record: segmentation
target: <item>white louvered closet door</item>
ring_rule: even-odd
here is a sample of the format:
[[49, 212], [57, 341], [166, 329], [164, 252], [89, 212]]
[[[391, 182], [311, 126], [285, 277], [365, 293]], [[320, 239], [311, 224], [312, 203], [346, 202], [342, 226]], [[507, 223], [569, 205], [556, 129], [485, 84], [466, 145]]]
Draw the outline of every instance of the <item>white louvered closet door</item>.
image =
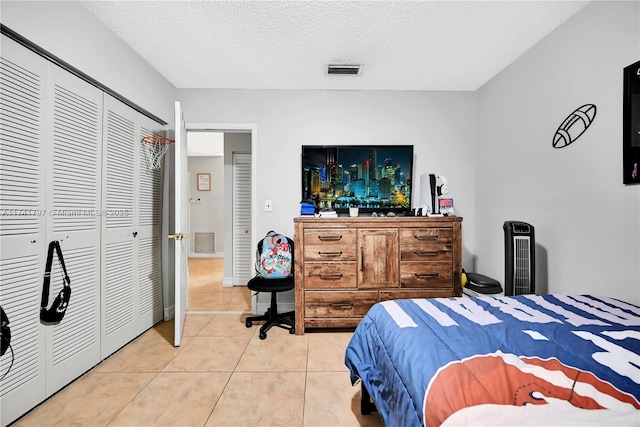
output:
[[246, 285], [253, 275], [254, 269], [254, 262], [253, 257], [256, 251], [251, 246], [251, 155], [243, 153], [233, 153], [232, 157], [233, 193], [233, 281], [234, 285]]
[[[59, 240], [70, 281], [72, 292], [65, 317], [58, 325], [46, 326], [46, 343], [47, 395], [52, 394], [92, 367], [100, 361], [99, 313], [100, 255], [100, 215], [101, 185], [100, 181], [102, 138], [102, 114], [103, 92], [53, 64], [49, 64], [48, 111], [47, 130], [48, 142], [46, 183], [48, 212], [46, 230], [46, 241]], [[63, 276], [55, 255], [51, 273], [50, 304], [62, 286]]]
[[6, 425], [45, 398], [45, 362], [44, 331], [39, 322], [39, 315], [43, 269], [46, 249], [44, 237], [45, 221], [45, 160], [46, 142], [45, 138], [47, 61], [1, 35], [0, 83], [0, 303], [9, 318], [12, 335], [11, 345], [15, 359], [9, 371], [12, 359], [10, 349], [0, 359], [0, 376], [8, 372], [0, 382], [0, 425]]
[[135, 219], [135, 193], [139, 191], [136, 182], [136, 170], [139, 163], [139, 150], [135, 141], [140, 138], [137, 129], [138, 113], [109, 95], [105, 95], [104, 123], [103, 172], [103, 209], [106, 214], [103, 218], [103, 266], [102, 315], [103, 319], [102, 334], [102, 356], [106, 357], [138, 335], [137, 318], [138, 290], [137, 285], [138, 269]]
[[161, 228], [163, 168], [149, 171], [146, 162], [140, 141], [142, 136], [157, 135], [163, 135], [164, 131], [158, 123], [139, 114], [141, 123], [140, 128], [140, 134], [135, 142], [135, 146], [138, 153], [138, 165], [137, 169], [139, 186], [135, 193], [137, 206], [135, 218], [138, 244], [138, 270], [139, 274], [138, 283], [139, 292], [138, 313], [143, 331], [163, 319], [162, 297], [161, 262]]

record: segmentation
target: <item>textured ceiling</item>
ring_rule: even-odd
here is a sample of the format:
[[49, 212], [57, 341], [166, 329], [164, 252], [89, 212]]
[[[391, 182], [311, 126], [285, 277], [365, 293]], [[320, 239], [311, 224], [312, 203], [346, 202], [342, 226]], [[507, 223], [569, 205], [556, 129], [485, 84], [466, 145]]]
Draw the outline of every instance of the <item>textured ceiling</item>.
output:
[[[584, 6], [585, 1], [246, 1], [83, 1], [85, 6], [178, 88], [289, 89], [421, 90], [476, 90]], [[361, 76], [328, 76], [323, 73], [326, 63], [363, 63]]]

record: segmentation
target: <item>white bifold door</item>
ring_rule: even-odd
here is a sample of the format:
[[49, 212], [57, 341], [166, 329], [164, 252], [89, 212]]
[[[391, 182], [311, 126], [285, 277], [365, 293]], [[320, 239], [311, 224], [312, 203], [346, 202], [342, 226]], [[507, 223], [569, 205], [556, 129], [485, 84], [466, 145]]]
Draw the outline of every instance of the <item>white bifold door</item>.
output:
[[246, 285], [253, 276], [255, 272], [254, 267], [254, 251], [251, 246], [251, 154], [245, 153], [232, 153], [232, 183], [233, 211], [233, 276], [235, 285]]
[[148, 170], [140, 141], [142, 137], [152, 135], [154, 122], [109, 95], [105, 95], [102, 181], [104, 185], [102, 201], [102, 289], [101, 295], [102, 307], [102, 357], [106, 357], [135, 337], [142, 331], [162, 318], [162, 290], [159, 286], [161, 273], [160, 256], [161, 208], [160, 203], [162, 170]]
[[45, 385], [45, 328], [40, 327], [39, 318], [42, 278], [47, 248], [44, 236], [46, 215], [46, 181], [42, 178], [46, 172], [46, 90], [47, 62], [37, 55], [2, 36], [0, 58], [0, 173], [0, 304], [8, 316], [12, 333], [11, 347], [0, 359], [0, 392], [0, 425], [6, 425], [46, 397]]
[[[0, 244], [0, 304], [8, 316], [11, 330], [11, 348], [0, 359], [0, 425], [7, 425], [97, 364], [162, 318], [160, 258], [161, 171], [147, 172], [141, 152], [141, 135], [163, 132], [162, 126], [97, 88], [3, 35], [0, 56]], [[48, 246], [53, 240], [60, 243], [71, 286], [69, 305], [61, 322], [52, 326], [39, 321]], [[49, 307], [62, 287], [64, 275], [54, 254], [50, 278]]]
[[174, 345], [177, 347], [181, 345], [182, 336], [188, 303], [188, 256], [189, 246], [186, 239], [189, 239], [187, 210], [188, 202], [188, 172], [186, 134], [185, 124], [180, 102], [176, 101], [174, 109], [175, 131], [174, 156], [174, 205], [173, 210], [174, 218], [173, 233], [168, 237], [174, 240], [174, 300], [175, 308]]
[[[46, 173], [42, 178], [46, 185], [46, 231], [39, 238], [45, 240], [45, 251], [49, 242], [56, 240], [60, 242], [64, 261], [71, 280], [72, 292], [65, 318], [56, 326], [39, 326], [45, 330], [46, 392], [52, 394], [100, 361], [99, 301], [100, 285], [100, 218], [95, 212], [100, 203], [100, 176], [101, 164], [103, 92], [56, 66], [50, 66], [48, 80], [48, 103]], [[49, 302], [53, 300], [62, 287], [63, 278], [57, 257], [53, 256]], [[38, 268], [41, 276], [44, 269], [43, 263]]]

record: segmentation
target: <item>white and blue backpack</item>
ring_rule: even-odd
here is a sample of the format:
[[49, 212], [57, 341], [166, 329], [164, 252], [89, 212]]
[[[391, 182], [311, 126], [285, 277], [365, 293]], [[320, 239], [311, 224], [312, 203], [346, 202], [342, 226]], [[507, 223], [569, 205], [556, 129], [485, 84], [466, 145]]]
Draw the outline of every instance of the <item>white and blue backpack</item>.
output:
[[293, 256], [292, 252], [292, 248], [287, 237], [270, 230], [258, 245], [256, 257], [256, 270], [259, 276], [268, 279], [280, 279], [288, 277], [291, 273]]

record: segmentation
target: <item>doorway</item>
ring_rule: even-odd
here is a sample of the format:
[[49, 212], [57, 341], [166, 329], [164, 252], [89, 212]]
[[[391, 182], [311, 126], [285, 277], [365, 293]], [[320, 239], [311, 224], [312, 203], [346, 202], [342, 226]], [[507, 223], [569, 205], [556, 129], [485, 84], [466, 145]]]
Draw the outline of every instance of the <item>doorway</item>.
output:
[[[246, 260], [250, 253], [245, 249], [253, 246], [253, 231], [254, 216], [251, 211], [253, 182], [251, 178], [253, 134], [252, 129], [234, 129], [210, 127], [203, 129], [187, 125], [187, 145], [189, 149], [189, 210], [191, 241], [190, 246], [188, 291], [189, 293], [189, 313], [240, 313], [252, 311], [251, 293], [246, 287]], [[238, 206], [242, 206], [241, 215], [237, 214]], [[242, 159], [238, 170], [237, 158]]]

